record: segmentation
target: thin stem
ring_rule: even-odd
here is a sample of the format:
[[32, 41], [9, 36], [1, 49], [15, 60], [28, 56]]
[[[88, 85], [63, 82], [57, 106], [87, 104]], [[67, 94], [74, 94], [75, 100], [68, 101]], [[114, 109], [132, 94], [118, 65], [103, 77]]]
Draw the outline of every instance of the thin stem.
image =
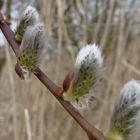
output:
[[61, 56], [62, 46], [62, 20], [63, 22], [62, 18], [63, 16], [62, 5], [61, 0], [57, 0], [56, 2], [57, 6], [57, 11], [58, 15], [57, 13], [58, 28], [58, 44], [57, 53], [57, 57], [56, 72], [56, 77], [55, 81], [57, 82], [59, 78], [61, 60]]
[[14, 52], [17, 57], [19, 46], [19, 44], [15, 41], [14, 32], [11, 30], [10, 29], [3, 17], [3, 15], [1, 13], [0, 11], [0, 24], [1, 22], [0, 27], [2, 31], [2, 32], [10, 45]]
[[99, 130], [98, 130], [94, 127], [88, 122], [85, 119], [69, 102], [62, 100], [64, 99], [60, 96], [58, 96], [59, 93], [59, 95], [63, 93], [63, 89], [62, 88], [58, 88], [42, 71], [38, 68], [33, 71], [33, 72], [37, 77], [51, 92], [58, 100], [67, 111], [79, 124], [86, 132], [89, 138], [91, 138], [88, 140], [105, 140], [105, 139]]
[[[62, 96], [60, 96], [63, 92], [63, 88], [61, 87], [59, 87], [52, 82], [39, 68], [36, 68], [33, 72], [38, 79], [44, 84], [57, 99], [67, 111], [77, 122], [85, 131], [87, 133], [89, 140], [104, 140], [106, 139], [102, 133], [88, 122], [69, 102], [63, 100]], [[19, 47], [19, 45], [15, 40], [14, 34], [13, 33], [3, 18], [2, 14], [0, 12], [0, 20], [1, 24], [0, 27], [3, 33], [17, 56], [18, 51]]]
[[64, 90], [60, 87], [59, 87], [52, 82], [39, 68], [35, 68], [37, 69], [33, 70], [34, 75], [46, 86], [55, 97], [60, 96], [62, 95], [63, 91]]
[[28, 140], [32, 140], [32, 136], [30, 122], [29, 113], [28, 109], [24, 109], [25, 120], [26, 124], [27, 134]]

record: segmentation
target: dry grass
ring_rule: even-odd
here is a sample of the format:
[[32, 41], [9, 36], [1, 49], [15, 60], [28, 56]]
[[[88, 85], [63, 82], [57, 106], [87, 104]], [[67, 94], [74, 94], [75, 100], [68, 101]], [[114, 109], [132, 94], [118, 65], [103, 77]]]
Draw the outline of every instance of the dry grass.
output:
[[[106, 133], [109, 127], [109, 121], [115, 100], [119, 95], [120, 89], [122, 88], [123, 84], [132, 79], [140, 79], [140, 61], [139, 57], [140, 51], [140, 36], [134, 32], [135, 25], [134, 22], [137, 18], [137, 11], [140, 6], [139, 1], [135, 1], [128, 13], [125, 12], [125, 3], [118, 2], [117, 4], [112, 0], [111, 7], [107, 5], [108, 0], [104, 1], [103, 7], [109, 7], [105, 11], [99, 14], [96, 13], [92, 22], [88, 22], [86, 17], [87, 13], [87, 0], [83, 0], [83, 2], [75, 0], [71, 0], [70, 2], [58, 0], [57, 3], [50, 0], [45, 1], [42, 0], [43, 4], [40, 11], [42, 18], [46, 24], [46, 26], [48, 33], [51, 49], [50, 59], [43, 62], [42, 69], [48, 74], [51, 79], [55, 81], [60, 85], [61, 85], [65, 76], [73, 64], [73, 59], [79, 47], [83, 46], [87, 42], [97, 42], [102, 48], [105, 60], [105, 71], [103, 83], [102, 94], [100, 98], [103, 102], [99, 108], [83, 112], [81, 113], [93, 124], [94, 124], [105, 133]], [[12, 76], [14, 83], [14, 87], [16, 98], [16, 105], [17, 117], [16, 115], [17, 138], [21, 140], [85, 140], [87, 139], [86, 135], [78, 125], [73, 120], [50, 93], [33, 75], [30, 80], [22, 81], [18, 78], [14, 71], [15, 58], [10, 51], [11, 62], [9, 64], [8, 60], [2, 71], [0, 79], [0, 139], [3, 140], [10, 140], [8, 139], [16, 140], [14, 131], [15, 129], [13, 123], [13, 89], [9, 77], [12, 72]], [[118, 22], [114, 23], [113, 22], [116, 7], [119, 8]], [[83, 15], [78, 14], [77, 6], [83, 5]], [[69, 6], [69, 12], [73, 14], [74, 19], [69, 19], [69, 13], [65, 11]], [[80, 18], [80, 23], [77, 21], [72, 21], [76, 18]], [[72, 22], [77, 22], [79, 25], [76, 25]], [[9, 70], [11, 66], [11, 71], [9, 76]], [[106, 20], [104, 17], [107, 12]], [[47, 15], [45, 14], [47, 9]], [[46, 9], [46, 4], [48, 8]]]

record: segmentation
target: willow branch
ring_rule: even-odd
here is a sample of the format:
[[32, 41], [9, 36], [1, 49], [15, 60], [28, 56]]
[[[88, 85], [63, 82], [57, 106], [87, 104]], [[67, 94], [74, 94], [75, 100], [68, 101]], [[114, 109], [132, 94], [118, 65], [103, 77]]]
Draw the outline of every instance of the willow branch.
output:
[[[63, 100], [63, 99], [60, 95], [64, 92], [62, 87], [59, 87], [53, 82], [38, 68], [35, 68], [37, 69], [33, 70], [34, 75], [45, 85], [56, 98], [61, 104], [65, 109], [75, 120], [85, 131], [87, 133], [89, 140], [105, 140], [105, 138], [103, 134], [97, 129], [88, 122], [69, 102]], [[0, 12], [0, 27], [4, 35], [14, 52], [16, 56], [19, 50], [20, 44], [17, 42], [16, 42], [14, 34], [10, 28], [7, 24], [3, 17], [3, 16]]]

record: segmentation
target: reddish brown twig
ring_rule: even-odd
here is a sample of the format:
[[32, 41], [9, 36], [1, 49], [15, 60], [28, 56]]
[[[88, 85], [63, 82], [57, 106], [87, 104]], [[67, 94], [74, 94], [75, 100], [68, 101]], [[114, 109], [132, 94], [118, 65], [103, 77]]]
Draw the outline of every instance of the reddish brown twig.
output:
[[[64, 92], [62, 87], [59, 87], [52, 82], [39, 68], [35, 68], [37, 69], [33, 70], [34, 75], [44, 84], [57, 99], [68, 112], [76, 121], [85, 131], [87, 133], [89, 140], [104, 140], [106, 139], [102, 133], [88, 122], [69, 102], [63, 100], [63, 99], [60, 95]], [[0, 12], [0, 27], [2, 31], [8, 42], [12, 48], [15, 53], [16, 57], [17, 56], [19, 48], [19, 44], [15, 39], [14, 34], [9, 27], [4, 19], [2, 14]]]
[[13, 50], [16, 56], [18, 54], [19, 44], [15, 41], [14, 34], [10, 29], [8, 25], [7, 24], [7, 23], [4, 19], [2, 14], [0, 12], [0, 24], [1, 22], [0, 27], [5, 37]]

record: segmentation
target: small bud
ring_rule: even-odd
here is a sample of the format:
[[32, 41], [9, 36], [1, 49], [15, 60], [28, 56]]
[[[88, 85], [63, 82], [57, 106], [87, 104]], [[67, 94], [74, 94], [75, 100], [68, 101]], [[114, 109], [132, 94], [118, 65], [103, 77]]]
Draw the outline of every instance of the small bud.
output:
[[21, 80], [25, 80], [29, 78], [31, 73], [29, 70], [24, 68], [24, 70], [17, 62], [15, 66], [15, 71], [18, 76], [19, 76]]
[[[123, 89], [121, 90], [121, 94], [116, 104], [115, 105], [114, 111], [112, 115], [111, 122], [111, 126], [110, 130], [108, 134], [108, 140], [113, 140], [112, 137], [116, 140], [120, 140], [119, 138], [123, 138], [121, 140], [138, 140], [140, 137], [140, 132], [139, 134], [140, 126], [140, 84], [138, 81], [132, 80], [125, 84]], [[119, 137], [116, 139], [115, 138], [115, 137]]]
[[18, 55], [18, 62], [22, 68], [26, 70], [26, 71], [29, 70], [29, 71], [39, 66], [41, 60], [42, 54], [42, 52], [45, 46], [45, 30], [43, 25], [39, 23], [32, 27], [32, 26], [27, 28], [26, 32], [25, 33], [24, 37], [22, 41], [20, 49], [20, 53]]
[[70, 71], [67, 75], [63, 83], [63, 87], [64, 91], [67, 91], [69, 88], [74, 77], [74, 71]]
[[[65, 80], [64, 83], [63, 85], [67, 85], [69, 84], [65, 84], [65, 81], [67, 81], [67, 83], [70, 83], [69, 86], [69, 88], [67, 87], [68, 90], [64, 93], [63, 98], [64, 96], [64, 100], [70, 101], [74, 106], [80, 109], [83, 109], [88, 107], [91, 99], [93, 98], [96, 93], [97, 87], [101, 78], [102, 69], [103, 65], [103, 58], [102, 58], [100, 49], [95, 44], [91, 45], [88, 45], [80, 50], [79, 54], [78, 54], [74, 68], [74, 71], [72, 77], [69, 77], [69, 74], [67, 79], [70, 79], [71, 81]], [[64, 89], [65, 91], [65, 86]]]
[[30, 6], [28, 6], [25, 10], [23, 15], [18, 25], [17, 26], [16, 33], [15, 37], [17, 41], [22, 41], [25, 31], [28, 26], [32, 26], [38, 23], [39, 21], [39, 15], [35, 8]]
[[22, 69], [18, 63], [16, 63], [15, 67], [15, 71], [20, 78], [20, 79], [24, 80], [25, 79]]

